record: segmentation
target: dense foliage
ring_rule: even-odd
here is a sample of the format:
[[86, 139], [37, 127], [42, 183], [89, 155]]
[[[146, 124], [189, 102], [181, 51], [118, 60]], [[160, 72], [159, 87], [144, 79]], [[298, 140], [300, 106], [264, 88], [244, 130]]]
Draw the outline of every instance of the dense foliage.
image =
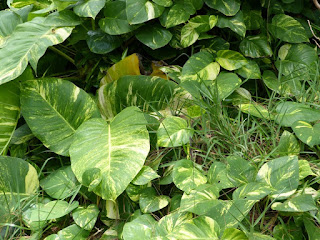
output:
[[319, 62], [320, 11], [308, 0], [61, 0], [10, 0], [0, 5], [0, 118], [0, 239], [119, 239], [130, 240], [219, 239], [223, 240], [250, 239], [320, 239], [320, 85]]

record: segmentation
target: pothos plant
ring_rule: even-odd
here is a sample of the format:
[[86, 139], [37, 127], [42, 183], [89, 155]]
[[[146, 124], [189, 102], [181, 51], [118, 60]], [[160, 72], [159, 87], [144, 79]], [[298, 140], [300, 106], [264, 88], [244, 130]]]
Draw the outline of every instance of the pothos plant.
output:
[[217, 0], [52, 0], [28, 1], [8, 0], [0, 14], [0, 234], [3, 239], [113, 239], [296, 239], [318, 239], [320, 234], [319, 185], [320, 128], [318, 39], [319, 11], [310, 0], [263, 0], [259, 1]]

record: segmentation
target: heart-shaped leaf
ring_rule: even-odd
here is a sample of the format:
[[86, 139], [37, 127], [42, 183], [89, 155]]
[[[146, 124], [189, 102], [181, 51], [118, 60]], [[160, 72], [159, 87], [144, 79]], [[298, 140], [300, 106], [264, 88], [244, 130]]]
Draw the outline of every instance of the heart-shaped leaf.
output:
[[222, 28], [228, 28], [230, 29], [239, 35], [243, 37], [245, 37], [246, 33], [246, 25], [245, 25], [242, 11], [240, 10], [235, 16], [231, 17], [229, 17], [219, 16], [217, 24], [217, 27]]
[[79, 206], [75, 211], [73, 211], [72, 215], [75, 222], [78, 226], [86, 230], [92, 230], [96, 222], [97, 218], [99, 214], [99, 210], [97, 206], [94, 204], [92, 204], [87, 207], [87, 208]]
[[157, 139], [158, 137], [157, 144], [161, 147], [177, 147], [189, 143], [194, 131], [193, 129], [189, 128], [186, 120], [179, 117], [171, 116], [169, 116], [163, 120], [160, 126], [157, 131]]
[[132, 182], [133, 184], [138, 185], [143, 185], [147, 184], [154, 179], [160, 177], [153, 169], [148, 166], [143, 166], [142, 168], [135, 178]]
[[139, 204], [142, 212], [145, 213], [149, 213], [157, 211], [165, 207], [169, 204], [170, 198], [167, 196], [161, 195], [157, 195], [156, 191], [155, 189], [150, 187], [151, 188], [147, 188], [141, 191], [140, 199], [139, 200]]
[[318, 123], [312, 126], [310, 123], [303, 121], [296, 121], [292, 126], [292, 128], [298, 138], [304, 143], [312, 147], [315, 145], [319, 145], [320, 143], [320, 123]]
[[158, 25], [151, 25], [153, 26], [148, 25], [141, 27], [136, 34], [136, 38], [141, 42], [149, 47], [154, 50], [163, 47], [168, 44], [172, 37], [172, 35], [169, 31], [162, 27]]
[[203, 174], [192, 161], [184, 159], [185, 160], [180, 160], [175, 163], [174, 166], [172, 175], [173, 179], [173, 181], [178, 188], [187, 193], [189, 193], [194, 189], [199, 186], [206, 183], [207, 179]]
[[[128, 107], [120, 113], [109, 123], [102, 119], [92, 119], [87, 121], [80, 126], [75, 135], [74, 141], [70, 148], [71, 166], [74, 173], [79, 181], [104, 199], [109, 200], [115, 200], [126, 188], [142, 168], [149, 151], [149, 139], [148, 132], [146, 128], [146, 121], [142, 112], [136, 107]], [[123, 174], [124, 170], [126, 174]]]
[[273, 53], [271, 48], [268, 42], [267, 37], [263, 36], [249, 36], [244, 39], [240, 43], [239, 47], [242, 53], [247, 57], [255, 58], [264, 57], [268, 57], [272, 56]]
[[76, 14], [81, 17], [90, 17], [94, 19], [103, 7], [105, 6], [106, 0], [87, 0], [84, 2], [82, 2], [74, 7], [73, 9]]
[[157, 222], [152, 216], [148, 214], [144, 214], [136, 218], [132, 221], [125, 224], [123, 228], [123, 232], [122, 232], [124, 240], [146, 240], [153, 239], [154, 237], [154, 228]]
[[317, 207], [314, 200], [313, 199], [312, 195], [307, 194], [303, 194], [299, 196], [296, 196], [282, 203], [279, 202], [273, 203], [271, 207], [273, 210], [287, 212], [305, 212], [315, 210], [317, 210]]
[[101, 116], [93, 99], [84, 91], [68, 81], [59, 79], [40, 79], [38, 80], [33, 80], [25, 81], [22, 86], [21, 97], [21, 110], [23, 116], [34, 135], [42, 141], [44, 145], [59, 155], [69, 156], [69, 148], [73, 140], [73, 136], [76, 130], [82, 123], [91, 118]]
[[242, 67], [248, 63], [247, 59], [242, 55], [238, 52], [230, 50], [220, 50], [219, 52], [218, 50], [216, 61], [225, 69], [230, 71], [238, 69]]
[[128, 20], [130, 24], [136, 24], [143, 23], [152, 19], [159, 17], [162, 13], [164, 9], [164, 7], [158, 5], [150, 1], [146, 0], [126, 0], [126, 12]]
[[205, 2], [209, 7], [217, 10], [227, 16], [232, 16], [236, 14], [240, 9], [240, 1], [238, 0], [205, 0]]

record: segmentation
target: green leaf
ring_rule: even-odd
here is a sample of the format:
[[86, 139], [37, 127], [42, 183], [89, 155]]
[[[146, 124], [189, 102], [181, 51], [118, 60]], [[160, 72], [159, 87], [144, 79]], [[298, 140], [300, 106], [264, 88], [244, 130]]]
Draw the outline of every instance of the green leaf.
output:
[[232, 71], [240, 68], [247, 64], [248, 62], [246, 58], [238, 52], [230, 50], [222, 50], [218, 51], [216, 60], [221, 66], [227, 70]]
[[233, 228], [227, 228], [229, 229], [225, 229], [225, 231], [223, 233], [222, 237], [219, 239], [224, 240], [248, 240], [247, 236], [241, 231], [237, 229]]
[[165, 8], [152, 2], [147, 0], [126, 0], [126, 10], [127, 18], [130, 24], [136, 24], [143, 23], [152, 19], [157, 18], [161, 15], [164, 9]]
[[34, 136], [31, 131], [27, 124], [24, 124], [15, 130], [11, 139], [10, 144], [14, 144], [17, 145], [22, 144], [27, 142], [33, 138], [34, 138]]
[[214, 161], [211, 165], [207, 175], [208, 179], [208, 183], [212, 184], [218, 187], [220, 189], [218, 190], [229, 188], [234, 187], [234, 186], [231, 182], [227, 176], [227, 171], [225, 163]]
[[44, 24], [46, 18], [36, 18], [31, 21], [24, 23], [18, 25], [10, 37], [7, 39], [5, 48], [0, 49], [0, 85], [16, 78], [22, 74], [26, 68], [29, 62], [34, 69], [36, 69], [38, 61], [45, 52], [48, 47], [54, 45], [61, 43], [71, 34], [73, 27], [54, 27]]
[[167, 196], [161, 195], [157, 195], [156, 191], [154, 188], [150, 187], [141, 191], [140, 199], [139, 200], [139, 204], [140, 208], [143, 213], [149, 213], [157, 211], [165, 207], [169, 204], [170, 198]]
[[220, 232], [220, 228], [217, 222], [211, 218], [206, 216], [199, 216], [199, 217], [189, 220], [185, 221], [178, 225], [177, 226], [174, 230], [167, 238], [168, 239], [205, 239], [218, 240], [219, 238]]
[[205, 215], [210, 217], [216, 221], [219, 225], [222, 231], [227, 228], [236, 228], [240, 222], [244, 219], [251, 209], [256, 201], [251, 200], [247, 200], [240, 199], [236, 200], [217, 200], [220, 202], [208, 211]]
[[283, 41], [292, 43], [296, 43], [309, 42], [306, 32], [302, 25], [296, 20], [292, 17], [284, 14], [278, 14], [273, 17], [272, 22], [270, 28], [271, 33], [277, 38]]
[[105, 33], [99, 29], [100, 30], [92, 31], [88, 31], [88, 35], [87, 42], [89, 48], [93, 53], [100, 54], [105, 54], [110, 52], [114, 50], [120, 46], [122, 42], [122, 39], [117, 36], [110, 35]]
[[314, 109], [307, 105], [302, 103], [294, 102], [282, 102], [277, 105], [276, 110], [277, 115], [275, 117], [275, 121], [282, 126], [289, 127], [290, 127], [297, 121], [305, 121], [312, 122], [320, 120], [320, 111], [316, 109]]
[[172, 0], [151, 0], [158, 5], [165, 7], [169, 7], [173, 4]]
[[230, 29], [239, 35], [243, 37], [245, 37], [246, 31], [246, 25], [245, 25], [242, 11], [240, 10], [235, 16], [231, 17], [229, 17], [219, 16], [217, 24], [217, 27], [222, 28], [228, 28]]
[[177, 227], [183, 223], [192, 219], [192, 215], [193, 214], [184, 212], [177, 211], [172, 213], [171, 213], [161, 218], [155, 228], [156, 236], [160, 238], [161, 239], [168, 239], [174, 232]]
[[312, 221], [307, 219], [303, 219], [304, 225], [308, 234], [309, 238], [309, 240], [319, 240], [320, 238], [319, 239], [320, 234], [320, 230], [318, 226], [315, 225]]
[[270, 236], [255, 232], [248, 235], [249, 238], [247, 239], [252, 240], [274, 240], [276, 239]]
[[272, 190], [273, 189], [264, 183], [252, 182], [251, 182], [244, 185], [243, 185], [235, 190], [232, 195], [234, 200], [240, 199], [253, 200], [259, 200], [267, 196]]
[[99, 210], [97, 206], [94, 204], [92, 204], [87, 207], [87, 208], [80, 206], [72, 213], [73, 218], [76, 224], [83, 229], [88, 230], [92, 230], [97, 220], [99, 214]]
[[41, 203], [39, 203], [30, 208], [24, 212], [23, 213], [23, 220], [27, 222], [34, 222], [45, 221], [62, 217], [68, 214], [72, 211], [78, 207], [79, 203], [75, 201], [70, 204], [65, 201], [58, 200], [54, 201], [51, 201], [45, 204]]
[[8, 83], [0, 85], [0, 155], [6, 152], [10, 141], [13, 136], [14, 132], [20, 116], [20, 89], [19, 85], [16, 81]]
[[11, 35], [17, 26], [23, 22], [20, 16], [16, 13], [12, 11], [7, 9], [7, 10], [0, 11], [0, 23], [1, 21], [0, 30], [0, 48], [4, 46], [5, 43], [7, 38]]
[[196, 80], [200, 82], [202, 81], [209, 80], [215, 80], [218, 75], [220, 70], [220, 66], [215, 62], [214, 63], [214, 59], [213, 55], [206, 51], [201, 51], [191, 56], [188, 61], [184, 64], [182, 71], [182, 79], [185, 80]]
[[43, 79], [26, 81], [22, 84], [21, 99], [21, 110], [24, 118], [35, 136], [41, 140], [46, 147], [58, 154], [68, 156], [70, 144], [73, 142], [73, 136], [77, 128], [85, 121], [93, 117], [99, 117], [100, 115], [95, 103], [87, 93], [70, 82], [64, 80], [51, 78], [53, 79]]
[[216, 95], [220, 100], [224, 100], [238, 88], [239, 88], [242, 82], [241, 80], [236, 74], [227, 72], [221, 72], [218, 76], [213, 82], [211, 87], [212, 87], [215, 96]]
[[155, 226], [157, 222], [156, 221], [152, 216], [148, 214], [144, 214], [136, 218], [132, 221], [125, 224], [123, 228], [123, 232], [122, 232], [124, 240], [148, 240], [153, 238], [154, 236], [154, 226]]
[[293, 134], [285, 130], [282, 134], [277, 148], [275, 153], [281, 156], [299, 155], [300, 151], [300, 146], [297, 140]]
[[[149, 151], [149, 139], [148, 132], [146, 128], [146, 121], [142, 112], [136, 107], [128, 107], [117, 115], [109, 124], [102, 119], [92, 119], [87, 121], [80, 126], [76, 132], [73, 143], [70, 148], [71, 164], [72, 169], [79, 181], [105, 200], [115, 200], [126, 188], [142, 168]], [[102, 168], [101, 166], [107, 166]], [[126, 174], [123, 174], [124, 170]]]
[[235, 72], [242, 77], [248, 79], [261, 79], [261, 74], [259, 66], [256, 62], [252, 60], [248, 60], [248, 63], [239, 69]]
[[292, 45], [286, 44], [280, 48], [278, 55], [280, 59], [276, 61], [276, 66], [279, 71], [291, 81], [296, 80], [300, 80], [313, 79], [312, 75], [316, 74], [314, 70], [318, 61], [317, 51], [313, 48], [305, 44], [298, 44]]
[[81, 228], [75, 224], [73, 224], [59, 231], [57, 235], [59, 238], [54, 240], [84, 240], [88, 239], [90, 233], [82, 228]]
[[202, 215], [206, 213], [207, 212], [218, 203], [217, 199], [219, 196], [219, 191], [218, 187], [212, 185], [206, 184], [204, 184], [199, 186], [193, 190], [190, 191], [190, 194], [184, 193], [181, 200], [180, 209], [182, 211], [186, 211], [191, 212], [198, 215]]
[[200, 35], [200, 33], [191, 25], [193, 24], [187, 23], [181, 30], [181, 46], [184, 48], [188, 47], [195, 43], [198, 39]]
[[[138, 106], [145, 112], [152, 112], [162, 110], [172, 103], [172, 102], [181, 92], [178, 85], [175, 82], [166, 80], [158, 77], [146, 76], [124, 76], [117, 80], [105, 85], [100, 88], [98, 93], [99, 97], [99, 105], [103, 115], [109, 119], [126, 107], [131, 106]], [[125, 70], [131, 69], [132, 66]]]
[[237, 186], [248, 183], [254, 181], [254, 179], [256, 175], [256, 171], [254, 167], [249, 161], [242, 158], [238, 156], [230, 156], [226, 159], [227, 161], [227, 175], [232, 183], [236, 186]]
[[126, 8], [126, 2], [124, 1], [114, 1], [110, 2], [107, 2], [105, 5], [104, 14], [105, 18], [104, 18], [99, 21], [99, 25], [102, 30], [107, 33], [111, 35], [119, 35], [123, 34], [128, 33], [136, 29], [137, 26], [131, 25], [129, 23], [127, 19]]
[[266, 163], [260, 168], [256, 178], [256, 182], [264, 183], [273, 188], [271, 197], [279, 200], [288, 198], [290, 196], [295, 192], [299, 184], [299, 169], [298, 158], [295, 156], [287, 156], [285, 157], [281, 157], [270, 161]]
[[54, 12], [49, 15], [46, 18], [44, 22], [44, 23], [46, 26], [63, 27], [73, 27], [78, 25], [81, 24], [81, 20], [80, 19], [76, 14], [69, 10], [65, 10], [58, 12]]
[[203, 175], [202, 171], [199, 170], [195, 164], [195, 163], [190, 160], [189, 160], [183, 159], [185, 160], [180, 160], [175, 163], [174, 166], [172, 175], [174, 184], [180, 189], [185, 192], [189, 194], [192, 190], [203, 184], [207, 183], [207, 178]]
[[240, 44], [239, 47], [241, 52], [247, 57], [255, 58], [264, 57], [271, 57], [273, 53], [271, 48], [268, 42], [267, 37], [258, 35], [259, 36], [249, 36], [243, 39]]
[[77, 5], [73, 8], [74, 12], [79, 16], [82, 17], [90, 17], [94, 19], [103, 7], [105, 6], [106, 0], [85, 0], [84, 2]]
[[310, 166], [310, 164], [308, 160], [300, 160], [298, 161], [299, 165], [299, 180], [301, 180], [310, 175], [315, 175], [312, 170]]
[[173, 116], [169, 116], [162, 121], [160, 126], [157, 131], [157, 142], [158, 146], [163, 147], [175, 147], [182, 146], [190, 142], [190, 138], [193, 136], [194, 130], [188, 127], [187, 121], [184, 119], [179, 117]]
[[169, 43], [172, 37], [172, 34], [167, 30], [158, 25], [146, 25], [142, 27], [141, 27], [136, 34], [136, 38], [141, 42], [149, 47], [154, 50], [163, 47]]
[[136, 176], [132, 182], [133, 184], [138, 185], [143, 185], [147, 184], [154, 179], [160, 177], [151, 167], [147, 166], [143, 166], [139, 173]]
[[312, 147], [320, 144], [320, 123], [318, 123], [312, 126], [310, 123], [303, 121], [296, 121], [292, 126], [292, 128], [298, 138], [304, 143]]
[[50, 197], [57, 199], [63, 199], [73, 195], [76, 189], [78, 188], [79, 184], [75, 176], [72, 171], [70, 166], [66, 166], [68, 167], [64, 167], [57, 169], [49, 175], [41, 180], [40, 183], [41, 186]]
[[254, 102], [250, 103], [248, 103], [240, 104], [239, 107], [241, 111], [250, 115], [260, 118], [269, 120], [273, 120], [274, 117], [264, 106]]
[[131, 200], [135, 202], [138, 202], [140, 198], [141, 191], [146, 188], [147, 188], [147, 185], [135, 185], [130, 183], [127, 187], [126, 190], [125, 190]]
[[312, 195], [307, 194], [303, 194], [299, 196], [296, 196], [282, 203], [279, 202], [273, 203], [271, 207], [273, 210], [285, 212], [305, 212], [315, 210], [317, 210], [317, 206], [316, 206], [314, 201]]
[[38, 188], [39, 184], [38, 175], [36, 169], [31, 165], [27, 162], [19, 158], [10, 157], [4, 156], [0, 156], [0, 194], [8, 195], [23, 194], [32, 195]]
[[217, 10], [227, 16], [234, 16], [240, 9], [240, 1], [238, 0], [205, 0], [205, 2], [209, 7]]
[[262, 25], [263, 21], [261, 10], [243, 10], [243, 14], [244, 20], [246, 27], [247, 30], [256, 30], [260, 29], [261, 25]]
[[299, 226], [293, 222], [289, 221], [291, 222], [289, 222], [285, 224], [279, 224], [274, 227], [273, 231], [273, 235], [275, 239], [279, 239], [296, 240], [303, 240], [303, 232], [301, 226]]
[[206, 32], [212, 29], [216, 24], [218, 20], [218, 17], [214, 15], [197, 15], [189, 20], [189, 24], [198, 32], [201, 33]]

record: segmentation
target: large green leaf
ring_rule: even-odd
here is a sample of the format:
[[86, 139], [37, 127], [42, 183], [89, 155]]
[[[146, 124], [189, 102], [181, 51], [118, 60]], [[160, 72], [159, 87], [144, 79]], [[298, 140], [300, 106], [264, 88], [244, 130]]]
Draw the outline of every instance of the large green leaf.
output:
[[222, 189], [234, 187], [230, 180], [227, 176], [227, 167], [224, 163], [216, 161], [214, 161], [211, 165], [207, 175], [208, 179], [208, 183], [212, 184], [218, 187], [220, 191]]
[[227, 164], [228, 162], [227, 169], [227, 174], [231, 182], [236, 186], [237, 186], [248, 183], [254, 181], [255, 175], [256, 177], [256, 172], [255, 168], [249, 161], [242, 158], [238, 156], [229, 156], [227, 159]]
[[142, 168], [149, 151], [149, 139], [148, 132], [146, 128], [146, 121], [142, 112], [136, 107], [129, 107], [122, 111], [109, 123], [101, 119], [92, 119], [87, 121], [80, 126], [75, 135], [74, 141], [70, 148], [71, 163], [72, 169], [79, 181], [104, 199], [109, 200], [115, 200], [126, 188]]
[[54, 27], [45, 24], [45, 18], [34, 18], [33, 20], [22, 24], [18, 25], [12, 34], [7, 40], [5, 48], [0, 49], [0, 85], [16, 78], [21, 75], [27, 66], [29, 61], [31, 65], [35, 70], [36, 69], [38, 61], [45, 52], [48, 47], [63, 42], [71, 34], [73, 27]]
[[240, 78], [234, 73], [226, 72], [221, 72], [218, 76], [213, 82], [211, 86], [211, 88], [213, 93], [213, 97], [217, 97], [218, 99], [223, 100], [227, 98], [233, 92], [238, 88], [239, 88], [242, 82]]
[[84, 240], [88, 239], [89, 235], [90, 232], [85, 230], [77, 225], [75, 224], [73, 224], [61, 230], [56, 234], [49, 235], [49, 236], [44, 239], [46, 240]]
[[14, 82], [10, 82], [0, 86], [0, 155], [6, 152], [8, 145], [12, 137], [17, 124], [18, 120], [20, 116], [20, 88], [18, 83]]
[[100, 11], [104, 6], [106, 2], [106, 0], [85, 0], [85, 1], [75, 6], [73, 9], [76, 14], [81, 17], [90, 17], [94, 19]]
[[168, 44], [172, 37], [172, 35], [169, 31], [164, 28], [160, 26], [156, 25], [152, 24], [154, 25], [146, 25], [140, 28], [136, 34], [136, 38], [141, 42], [149, 47], [154, 50], [158, 48], [164, 47], [164, 46]]
[[279, 53], [279, 59], [276, 63], [277, 69], [285, 76], [291, 81], [296, 80], [306, 80], [313, 79], [312, 75], [314, 75], [317, 67], [316, 66], [318, 59], [317, 51], [313, 48], [305, 44], [298, 44], [292, 45], [286, 44], [280, 48]]
[[126, 10], [127, 18], [130, 24], [136, 24], [143, 23], [152, 19], [159, 17], [162, 13], [164, 9], [165, 8], [152, 2], [147, 0], [126, 0]]
[[194, 131], [194, 130], [189, 127], [186, 120], [182, 118], [174, 116], [169, 116], [163, 120], [160, 126], [157, 131], [157, 144], [161, 147], [177, 147], [189, 143]]
[[219, 11], [225, 15], [228, 16], [232, 16], [236, 14], [240, 9], [240, 1], [238, 0], [205, 0], [205, 3], [210, 7]]
[[92, 204], [85, 208], [86, 207], [83, 207], [79, 206], [72, 214], [74, 220], [77, 225], [83, 229], [88, 230], [92, 230], [97, 220], [99, 214], [99, 210], [97, 206], [94, 204]]
[[211, 208], [215, 206], [215, 204], [218, 204], [219, 191], [218, 187], [208, 184], [204, 184], [199, 186], [193, 190], [190, 191], [190, 194], [184, 193], [181, 200], [180, 210], [182, 211], [186, 211], [191, 212], [198, 215], [202, 215], [209, 211]]
[[40, 181], [40, 185], [50, 197], [57, 199], [63, 199], [70, 196], [74, 194], [75, 190], [79, 187], [79, 184], [76, 178], [71, 169], [71, 166], [66, 166], [68, 167], [64, 167], [57, 169], [49, 175]]
[[58, 154], [68, 156], [70, 144], [73, 142], [73, 136], [77, 128], [85, 121], [93, 117], [99, 117], [100, 114], [94, 101], [87, 93], [73, 84], [71, 82], [59, 79], [40, 79], [26, 81], [22, 84], [21, 101], [21, 108], [22, 114], [35, 136], [41, 140], [46, 147]]
[[174, 166], [172, 175], [174, 184], [180, 189], [185, 192], [189, 194], [192, 190], [203, 184], [207, 183], [207, 179], [202, 172], [202, 171], [197, 168], [196, 164], [189, 160], [183, 159], [185, 160], [180, 160], [175, 163]]
[[300, 152], [300, 146], [295, 136], [291, 133], [285, 130], [282, 134], [278, 145], [276, 149], [276, 154], [281, 155], [279, 156], [298, 155]]
[[240, 44], [239, 47], [241, 51], [245, 56], [253, 58], [266, 57], [271, 57], [273, 53], [271, 48], [268, 42], [267, 37], [257, 35], [259, 36], [249, 36], [243, 39]]
[[229, 228], [227, 229], [223, 232], [223, 233], [222, 237], [219, 239], [224, 240], [248, 240], [248, 237], [241, 231], [237, 229], [233, 228]]
[[301, 194], [303, 195], [296, 196], [282, 203], [279, 202], [273, 203], [271, 207], [273, 210], [287, 212], [305, 212], [315, 210], [317, 210], [317, 207], [313, 199], [312, 195], [306, 194]]
[[248, 63], [247, 59], [242, 55], [238, 52], [230, 50], [220, 50], [219, 52], [218, 50], [216, 61], [225, 69], [230, 71], [238, 69], [242, 67]]
[[302, 103], [294, 102], [282, 102], [277, 105], [276, 110], [277, 115], [275, 117], [275, 121], [281, 125], [286, 127], [290, 127], [297, 121], [305, 121], [312, 122], [320, 120], [320, 111], [316, 109], [311, 108], [310, 106]]
[[298, 186], [299, 182], [299, 169], [298, 158], [295, 156], [287, 156], [285, 157], [281, 157], [270, 161], [264, 164], [260, 169], [257, 175], [256, 180], [258, 182], [265, 183], [273, 189], [271, 193], [271, 197], [277, 199], [285, 199], [292, 195], [296, 190]]
[[154, 179], [160, 177], [151, 167], [147, 166], [143, 166], [139, 173], [137, 175], [132, 182], [133, 184], [138, 185], [143, 185], [147, 184]]
[[123, 228], [123, 236], [124, 240], [146, 240], [153, 239], [154, 237], [154, 228], [157, 222], [156, 221], [151, 215], [146, 214], [138, 217], [132, 221], [125, 224]]
[[102, 30], [107, 33], [111, 35], [119, 35], [131, 32], [132, 31], [136, 28], [134, 25], [130, 25], [127, 19], [126, 8], [126, 2], [124, 1], [113, 1], [111, 2], [107, 2], [105, 6], [104, 13], [105, 18], [104, 18], [99, 21], [99, 25]]
[[318, 240], [320, 239], [319, 235], [320, 237], [320, 228], [317, 226], [316, 226], [314, 222], [308, 219], [304, 219], [303, 222], [309, 237], [309, 240]]
[[312, 147], [315, 145], [319, 145], [320, 143], [320, 123], [318, 123], [312, 126], [310, 123], [303, 121], [296, 121], [292, 126], [292, 128], [298, 138], [304, 143]]
[[155, 189], [150, 187], [151, 188], [147, 188], [141, 191], [139, 202], [139, 204], [140, 208], [143, 213], [149, 213], [157, 211], [165, 207], [169, 204], [170, 198], [167, 196], [161, 195], [157, 195], [157, 194]]
[[270, 29], [273, 35], [277, 38], [283, 41], [293, 43], [298, 43], [307, 42], [309, 41], [305, 30], [303, 27], [297, 20], [290, 16], [284, 14], [274, 15], [270, 28]]
[[267, 196], [272, 190], [272, 188], [264, 183], [252, 182], [249, 183], [244, 185], [236, 189], [233, 193], [233, 195], [232, 195], [234, 200], [240, 199], [253, 200], [259, 200]]
[[261, 74], [259, 66], [254, 60], [248, 60], [248, 63], [236, 71], [237, 74], [246, 79], [261, 79]]
[[109, 119], [126, 107], [131, 106], [137, 106], [147, 112], [152, 112], [164, 109], [173, 101], [175, 96], [180, 92], [179, 86], [175, 83], [158, 77], [146, 76], [140, 75], [142, 76], [124, 76], [117, 80], [103, 86], [99, 90], [99, 105], [103, 115]]
[[242, 11], [240, 10], [235, 16], [231, 17], [229, 17], [219, 16], [218, 20], [217, 25], [219, 28], [228, 28], [230, 29], [239, 35], [243, 37], [245, 37], [246, 31], [246, 25], [245, 25]]

